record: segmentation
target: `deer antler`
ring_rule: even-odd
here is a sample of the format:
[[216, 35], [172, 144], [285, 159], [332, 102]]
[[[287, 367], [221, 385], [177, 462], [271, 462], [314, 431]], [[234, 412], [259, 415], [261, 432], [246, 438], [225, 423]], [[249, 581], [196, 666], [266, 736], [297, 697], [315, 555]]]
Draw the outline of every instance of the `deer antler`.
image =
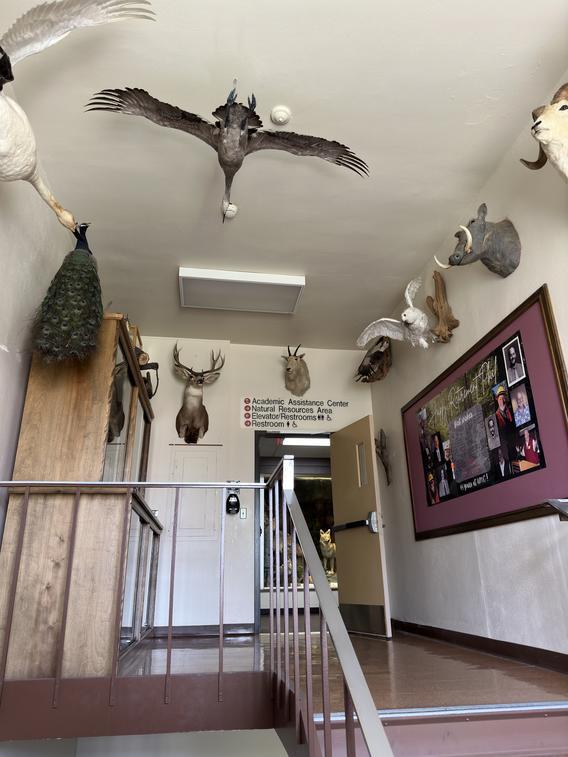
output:
[[[225, 356], [221, 356], [221, 352], [220, 349], [216, 356], [213, 350], [211, 352], [211, 369], [201, 372], [203, 376], [211, 374], [220, 372], [223, 367], [225, 363]], [[217, 364], [220, 359], [220, 363], [218, 366]]]
[[185, 372], [187, 376], [195, 376], [195, 372], [193, 369], [186, 366], [180, 362], [179, 357], [180, 351], [176, 342], [173, 352], [174, 365], [178, 372], [182, 374]]

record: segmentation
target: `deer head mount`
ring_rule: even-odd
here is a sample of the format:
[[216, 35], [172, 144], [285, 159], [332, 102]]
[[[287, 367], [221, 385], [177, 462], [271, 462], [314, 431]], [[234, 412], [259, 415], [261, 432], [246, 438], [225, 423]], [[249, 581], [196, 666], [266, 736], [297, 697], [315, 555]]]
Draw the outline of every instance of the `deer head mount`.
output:
[[211, 366], [209, 370], [196, 371], [180, 362], [179, 357], [180, 351], [176, 343], [173, 352], [174, 369], [177, 374], [186, 381], [183, 404], [176, 418], [176, 429], [179, 437], [184, 439], [187, 444], [194, 444], [205, 435], [209, 427], [209, 417], [203, 402], [203, 386], [213, 384], [219, 377], [225, 362], [225, 358], [219, 350], [217, 355], [211, 350]]
[[288, 345], [288, 355], [282, 355], [282, 359], [286, 360], [285, 371], [285, 385], [286, 389], [296, 396], [303, 396], [310, 387], [311, 383], [308, 367], [304, 360], [305, 354], [297, 355], [298, 351], [301, 346], [299, 344], [293, 354], [291, 350]]

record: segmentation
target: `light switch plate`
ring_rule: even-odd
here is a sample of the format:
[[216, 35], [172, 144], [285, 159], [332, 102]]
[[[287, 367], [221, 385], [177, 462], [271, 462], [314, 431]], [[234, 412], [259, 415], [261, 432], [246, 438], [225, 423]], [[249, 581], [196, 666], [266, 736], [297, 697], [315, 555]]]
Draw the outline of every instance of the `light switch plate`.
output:
[[246, 519], [247, 517], [247, 508], [242, 508], [241, 506], [240, 513], [240, 519]]

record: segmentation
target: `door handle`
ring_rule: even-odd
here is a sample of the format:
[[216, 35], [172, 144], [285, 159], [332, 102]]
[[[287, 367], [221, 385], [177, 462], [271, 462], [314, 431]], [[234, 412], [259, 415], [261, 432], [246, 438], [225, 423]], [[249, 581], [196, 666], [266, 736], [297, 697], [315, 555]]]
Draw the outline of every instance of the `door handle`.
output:
[[332, 530], [335, 533], [342, 531], [363, 527], [367, 527], [370, 532], [376, 534], [378, 533], [378, 523], [376, 510], [368, 513], [367, 519], [363, 519], [333, 526]]

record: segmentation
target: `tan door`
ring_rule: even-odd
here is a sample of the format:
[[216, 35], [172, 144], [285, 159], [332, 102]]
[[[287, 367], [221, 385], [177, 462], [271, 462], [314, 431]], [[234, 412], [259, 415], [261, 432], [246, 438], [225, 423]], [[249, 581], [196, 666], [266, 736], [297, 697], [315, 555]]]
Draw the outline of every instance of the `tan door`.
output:
[[338, 588], [340, 609], [348, 630], [391, 637], [391, 628], [383, 533], [378, 482], [378, 473], [372, 419], [368, 416], [331, 435], [331, 465], [334, 520], [335, 526], [339, 526], [367, 520], [370, 512], [377, 512], [378, 534], [372, 532], [365, 525], [335, 532], [336, 546]]

